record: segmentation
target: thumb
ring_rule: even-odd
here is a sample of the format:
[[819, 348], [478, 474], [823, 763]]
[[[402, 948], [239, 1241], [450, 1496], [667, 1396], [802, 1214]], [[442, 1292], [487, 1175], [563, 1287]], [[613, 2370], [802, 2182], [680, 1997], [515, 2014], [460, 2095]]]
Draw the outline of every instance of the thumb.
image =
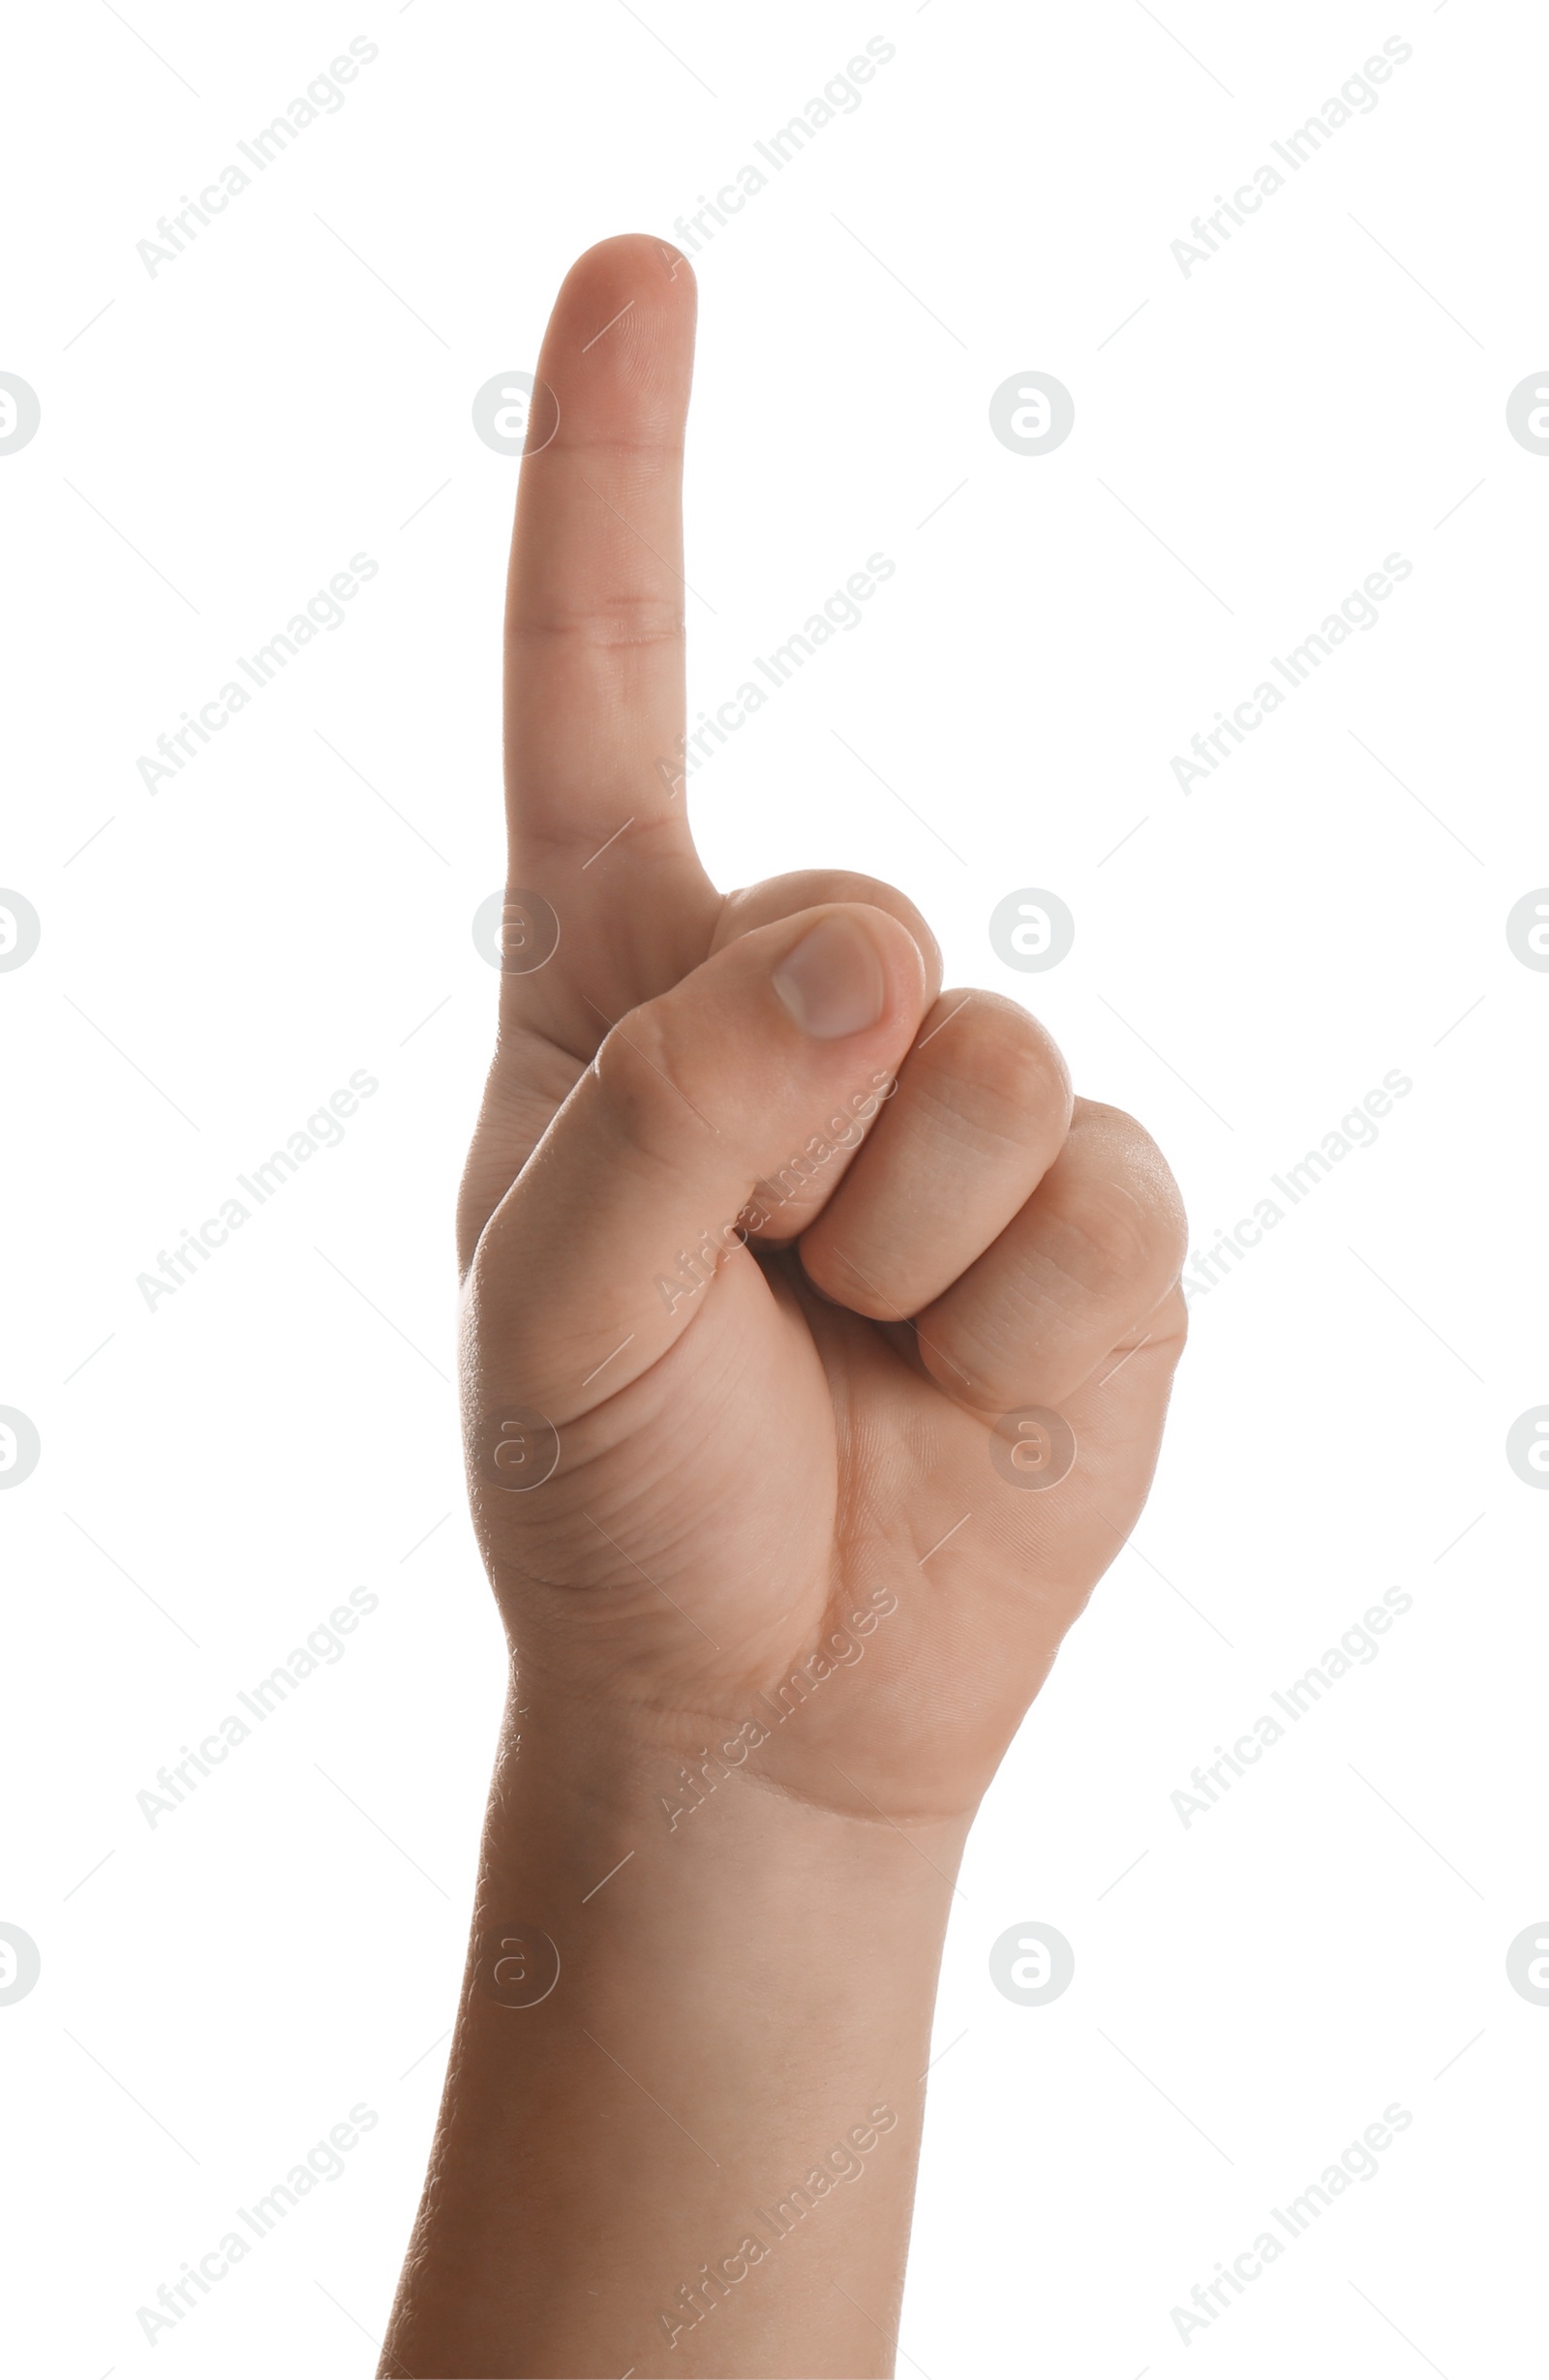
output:
[[503, 1399], [562, 1426], [639, 1378], [682, 1335], [705, 1302], [695, 1289], [723, 1264], [754, 1265], [743, 1243], [751, 1232], [782, 1237], [776, 1208], [798, 1187], [803, 1226], [842, 1175], [913, 1039], [928, 1000], [926, 967], [914, 939], [897, 919], [875, 907], [843, 903], [808, 910], [744, 935], [616, 1024], [483, 1231], [471, 1272], [469, 1314], [477, 1337], [481, 1402]]

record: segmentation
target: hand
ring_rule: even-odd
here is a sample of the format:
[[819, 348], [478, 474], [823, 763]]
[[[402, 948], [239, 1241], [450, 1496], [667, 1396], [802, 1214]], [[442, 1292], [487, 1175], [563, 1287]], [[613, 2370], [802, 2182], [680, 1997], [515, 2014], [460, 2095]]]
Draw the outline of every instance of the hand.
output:
[[887, 2372], [897, 2319], [939, 1951], [967, 1822], [1073, 1617], [1133, 1523], [1148, 1485], [1182, 1325], [1183, 1220], [1168, 1170], [1134, 1122], [1073, 1097], [1054, 1045], [1017, 1006], [979, 991], [941, 992], [937, 947], [911, 902], [872, 880], [816, 872], [719, 897], [697, 862], [683, 807], [680, 478], [695, 293], [685, 261], [651, 239], [618, 239], [583, 256], [561, 291], [540, 359], [539, 432], [523, 464], [506, 618], [511, 949], [498, 1044], [460, 1202], [466, 1431], [472, 1512], [513, 1649], [512, 1682], [485, 1832], [473, 1937], [430, 2174], [381, 2363], [382, 2374]]
[[[561, 291], [538, 366], [559, 428], [524, 464], [507, 605], [510, 884], [553, 912], [559, 947], [538, 970], [502, 975], [500, 1041], [467, 1171], [460, 1224], [467, 1281], [465, 1380], [471, 1491], [484, 1553], [522, 1669], [523, 1700], [640, 1746], [666, 1797], [691, 1809], [677, 1771], [738, 1765], [747, 1780], [830, 1808], [907, 1822], [972, 1811], [1083, 1601], [1131, 1530], [1147, 1490], [1184, 1324], [1182, 1210], [1166, 1163], [1132, 1118], [1073, 1097], [1053, 1041], [1018, 1006], [978, 989], [941, 990], [937, 946], [913, 904], [886, 885], [829, 870], [783, 877], [722, 898], [696, 859], [677, 764], [683, 723], [680, 484], [695, 299], [687, 264], [653, 239], [618, 238], [585, 256]], [[1014, 1457], [1015, 1415], [1031, 1407], [1060, 1414], [1076, 1439], [1070, 1475], [1040, 1493], [1038, 1423]]]

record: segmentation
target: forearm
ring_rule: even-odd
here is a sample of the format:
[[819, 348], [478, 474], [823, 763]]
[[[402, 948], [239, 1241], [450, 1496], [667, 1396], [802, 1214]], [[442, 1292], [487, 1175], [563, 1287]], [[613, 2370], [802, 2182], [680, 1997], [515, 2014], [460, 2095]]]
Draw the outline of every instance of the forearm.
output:
[[[432, 2170], [381, 2369], [428, 2380], [477, 2374], [858, 2374], [890, 2372], [912, 2200], [937, 1963], [963, 1827], [909, 1828], [833, 1816], [729, 1771], [695, 1805], [674, 1781], [701, 1741], [652, 1745], [530, 1709], [501, 1754], [492, 1796], [472, 1942]], [[559, 1977], [534, 2005], [501, 2005], [546, 1986], [554, 1969], [538, 1931], [558, 1948]]]

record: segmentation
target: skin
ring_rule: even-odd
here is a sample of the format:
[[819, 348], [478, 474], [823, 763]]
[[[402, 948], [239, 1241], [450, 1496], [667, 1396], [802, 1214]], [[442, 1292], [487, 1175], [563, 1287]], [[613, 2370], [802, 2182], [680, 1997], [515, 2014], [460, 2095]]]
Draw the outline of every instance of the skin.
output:
[[[380, 2365], [382, 2374], [872, 2374], [892, 2371], [940, 1946], [966, 1828], [1066, 1632], [1133, 1526], [1147, 1491], [1184, 1327], [1182, 1207], [1157, 1148], [1128, 1115], [1077, 1098], [1048, 1035], [1015, 1004], [972, 988], [943, 991], [934, 938], [905, 896], [870, 879], [815, 870], [721, 896], [700, 867], [670, 760], [684, 727], [681, 472], [696, 297], [687, 262], [655, 239], [624, 236], [589, 251], [561, 288], [537, 368], [544, 386], [522, 469], [505, 616], [509, 881], [559, 919], [559, 948], [534, 971], [501, 973], [500, 1035], [461, 1194], [462, 1367], [471, 1512], [511, 1646], [511, 1685], [486, 1825], [472, 1941], [432, 2164]], [[1078, 1451], [1057, 1486], [1030, 1489], [995, 1424], [1031, 1407], [1064, 1416]]]

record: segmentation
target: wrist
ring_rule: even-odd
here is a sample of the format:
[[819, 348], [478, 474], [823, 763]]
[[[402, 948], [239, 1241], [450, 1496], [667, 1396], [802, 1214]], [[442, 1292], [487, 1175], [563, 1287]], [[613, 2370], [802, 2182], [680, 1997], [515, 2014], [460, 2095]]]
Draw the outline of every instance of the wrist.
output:
[[525, 1676], [513, 1684], [493, 1781], [484, 1850], [485, 1881], [519, 1878], [566, 1905], [576, 1886], [588, 1907], [603, 1877], [624, 1862], [651, 1874], [655, 1889], [674, 1895], [679, 1884], [710, 1910], [710, 1882], [718, 1870], [738, 1901], [751, 1906], [801, 1889], [900, 1892], [920, 1909], [949, 1902], [972, 1815], [885, 1811], [844, 1766], [844, 1751], [821, 1763], [832, 1775], [833, 1793], [808, 1792], [779, 1776], [760, 1755], [778, 1723], [779, 1711], [743, 1721], [681, 1710], [608, 1708], [535, 1685]]
[[[565, 1999], [599, 2006], [637, 1988], [643, 1973], [667, 1981], [689, 1955], [713, 1973], [729, 1962], [756, 1993], [760, 2022], [774, 2027], [841, 2014], [832, 1978], [816, 1990], [804, 1981], [820, 1962], [816, 1947], [845, 1941], [845, 1992], [865, 2003], [881, 1987], [890, 2004], [929, 2003], [968, 1823], [966, 1818], [902, 1823], [859, 1798], [860, 1816], [772, 1784], [750, 1759], [731, 1760], [715, 1748], [730, 1736], [674, 1716], [601, 1728], [552, 1702], [521, 1702], [515, 1695], [490, 1794], [474, 1935], [512, 1918], [539, 1929], [552, 1940], [569, 1979]], [[475, 1939], [471, 1983], [482, 1990]], [[791, 1957], [805, 1940], [810, 1955]]]
[[502, 2276], [496, 2301], [476, 2318], [451, 2282], [405, 2301], [392, 2344], [408, 2369], [424, 2369], [422, 2339], [456, 2340], [456, 2370], [508, 2369], [509, 2339], [524, 2340], [524, 2371], [791, 2369], [789, 2343], [775, 2343], [792, 2289], [818, 2335], [838, 2324], [843, 2370], [882, 2370], [902, 2279], [937, 1964], [966, 1822], [899, 1826], [813, 1805], [732, 1770], [673, 1824], [663, 1810], [660, 1763], [674, 1726], [608, 1728], [526, 1688], [514, 1696], [489, 1804], [471, 1952], [442, 2123], [416, 2250], [434, 2270], [482, 2258]]

